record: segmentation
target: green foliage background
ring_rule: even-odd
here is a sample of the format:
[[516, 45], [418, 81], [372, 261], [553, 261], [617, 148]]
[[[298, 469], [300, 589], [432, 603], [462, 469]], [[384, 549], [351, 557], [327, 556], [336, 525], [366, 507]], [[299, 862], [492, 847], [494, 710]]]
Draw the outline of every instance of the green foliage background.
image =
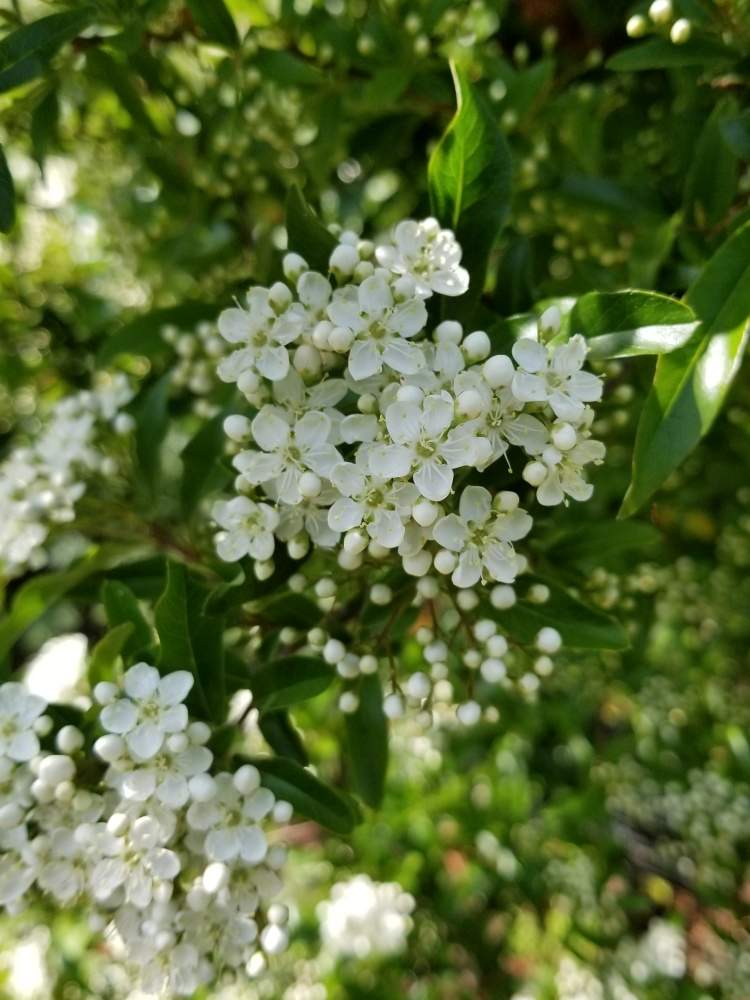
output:
[[[297, 806], [329, 829], [306, 825], [294, 854], [291, 893], [299, 904], [299, 925], [290, 953], [249, 996], [277, 996], [311, 975], [334, 998], [623, 997], [619, 983], [646, 1000], [750, 997], [750, 769], [748, 675], [750, 531], [750, 398], [742, 362], [750, 310], [750, 11], [743, 0], [679, 0], [674, 11], [693, 23], [690, 41], [676, 46], [661, 27], [635, 42], [624, 35], [626, 17], [647, 8], [614, 3], [418, 2], [210, 0], [54, 4], [17, 1], [1, 6], [0, 284], [0, 429], [4, 448], [33, 432], [48, 405], [108, 366], [129, 372], [141, 385], [133, 410], [138, 425], [128, 478], [103, 484], [75, 525], [97, 547], [73, 567], [9, 584], [0, 631], [0, 652], [10, 671], [52, 634], [79, 628], [96, 644], [90, 672], [97, 678], [153, 648], [152, 610], [163, 664], [212, 670], [198, 690], [204, 714], [220, 723], [227, 693], [249, 679], [218, 632], [250, 600], [272, 635], [264, 662], [253, 666], [267, 743], [285, 760], [264, 758], [268, 784], [297, 789]], [[201, 498], [229, 481], [221, 459], [221, 419], [233, 402], [225, 386], [203, 394], [174, 385], [175, 346], [161, 335], [165, 324], [189, 334], [252, 284], [276, 280], [286, 242], [306, 255], [325, 254], [327, 236], [315, 219], [373, 232], [431, 208], [463, 241], [476, 284], [458, 308], [503, 346], [551, 300], [562, 303], [569, 332], [585, 332], [608, 380], [597, 431], [609, 447], [591, 505], [555, 510], [534, 565], [585, 605], [561, 608], [561, 628], [572, 650], [529, 702], [499, 696], [497, 725], [424, 734], [406, 722], [393, 732], [387, 778], [382, 738], [358, 746], [357, 730], [332, 713], [334, 698], [316, 662], [288, 663], [280, 684], [272, 636], [281, 624], [315, 625], [318, 608], [283, 591], [284, 566], [267, 590], [214, 564]], [[357, 871], [401, 883], [417, 900], [415, 926], [402, 957], [311, 968], [318, 947], [314, 908], [333, 882]], [[81, 913], [51, 917], [56, 997], [111, 995]], [[637, 975], [637, 944], [655, 918], [684, 930], [687, 960], [682, 975]], [[565, 995], [558, 974], [567, 955], [600, 983]], [[599, 614], [621, 621], [630, 642], [587, 640]], [[396, 651], [406, 664], [421, 656], [404, 621]], [[671, 297], [617, 297], [627, 287]], [[309, 758], [321, 780], [299, 769]], [[9, 946], [19, 921], [4, 926]]]

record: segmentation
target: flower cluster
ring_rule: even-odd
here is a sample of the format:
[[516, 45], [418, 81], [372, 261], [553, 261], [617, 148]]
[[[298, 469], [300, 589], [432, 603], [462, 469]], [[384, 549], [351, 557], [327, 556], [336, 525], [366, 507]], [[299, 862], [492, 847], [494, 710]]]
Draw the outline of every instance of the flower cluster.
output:
[[217, 408], [205, 399], [217, 385], [217, 363], [227, 351], [227, 344], [216, 332], [214, 324], [205, 321], [197, 324], [192, 332], [183, 330], [169, 323], [160, 329], [161, 338], [174, 349], [177, 358], [171, 370], [171, 379], [174, 386], [185, 390], [195, 397], [194, 409], [199, 415], [211, 417]]
[[415, 899], [396, 883], [376, 883], [366, 875], [357, 875], [351, 879], [333, 886], [330, 899], [319, 904], [317, 913], [324, 947], [333, 955], [361, 958], [378, 955], [394, 955], [404, 950], [412, 924], [411, 914], [415, 905]]
[[56, 404], [40, 433], [29, 445], [15, 448], [0, 466], [0, 577], [17, 575], [27, 568], [35, 569], [45, 563], [44, 543], [53, 526], [67, 524], [73, 520], [75, 505], [86, 491], [86, 480], [95, 474], [110, 475], [114, 470], [113, 459], [98, 448], [98, 439], [104, 427], [110, 425], [120, 434], [132, 429], [132, 418], [121, 410], [132, 399], [133, 391], [126, 376], [119, 374], [107, 377], [92, 390], [85, 390], [66, 397]]
[[288, 253], [283, 264], [288, 282], [250, 289], [246, 306], [225, 310], [219, 318], [219, 331], [236, 348], [218, 363], [220, 378], [237, 384], [257, 414], [228, 417], [226, 434], [241, 447], [234, 459], [238, 496], [214, 507], [219, 554], [227, 561], [249, 556], [259, 562], [258, 573], [265, 574], [277, 540], [286, 542], [292, 556], [303, 556], [310, 545], [339, 549], [343, 568], [358, 569], [366, 551], [377, 560], [397, 552], [406, 573], [422, 577], [433, 568], [460, 588], [484, 582], [512, 583], [523, 564], [513, 546], [531, 530], [532, 518], [521, 506], [518, 492], [461, 485], [472, 469], [485, 474], [500, 458], [509, 463], [512, 446], [526, 454], [520, 473], [544, 506], [589, 498], [592, 488], [581, 475], [585, 465], [602, 461], [604, 445], [591, 439], [592, 407], [603, 391], [600, 378], [582, 369], [587, 347], [580, 334], [553, 348], [530, 338], [517, 341], [510, 356], [493, 354], [490, 337], [483, 331], [465, 332], [457, 321], [442, 321], [429, 333], [427, 302], [434, 294], [453, 296], [466, 292], [469, 274], [460, 266], [461, 250], [452, 233], [430, 218], [420, 223], [408, 220], [396, 225], [392, 238], [375, 245], [345, 231], [329, 260], [331, 279], [310, 269], [300, 256]]
[[[285, 849], [267, 840], [268, 820], [284, 824], [291, 816], [291, 807], [262, 785], [259, 770], [245, 762], [232, 772], [215, 769], [208, 724], [190, 718], [185, 702], [194, 681], [190, 673], [180, 670], [162, 676], [151, 666], [142, 662], [126, 671], [121, 685], [102, 681], [93, 691], [100, 708], [94, 725], [103, 734], [94, 740], [92, 757], [82, 730], [67, 724], [54, 733], [46, 702], [14, 681], [0, 686], [0, 906], [17, 913], [35, 892], [63, 907], [85, 903], [92, 925], [126, 965], [137, 968], [145, 992], [189, 995], [227, 968], [257, 974], [265, 966], [265, 956], [285, 949], [287, 910], [279, 904], [265, 904], [282, 889], [278, 872], [285, 859]], [[42, 749], [50, 738], [54, 752]]]

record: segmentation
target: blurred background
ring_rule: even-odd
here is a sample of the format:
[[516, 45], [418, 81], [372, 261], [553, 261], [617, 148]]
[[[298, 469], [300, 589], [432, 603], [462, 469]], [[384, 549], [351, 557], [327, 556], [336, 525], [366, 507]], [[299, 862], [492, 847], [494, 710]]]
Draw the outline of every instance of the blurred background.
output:
[[[218, 411], [223, 391], [213, 372], [214, 316], [251, 282], [269, 282], [280, 273], [286, 190], [297, 182], [325, 222], [377, 233], [402, 217], [427, 215], [426, 159], [454, 111], [448, 59], [466, 64], [510, 142], [514, 157], [514, 208], [491, 269], [487, 299], [506, 316], [525, 311], [540, 299], [640, 285], [680, 296], [719, 239], [748, 215], [750, 129], [723, 128], [723, 121], [747, 121], [750, 9], [747, 0], [676, 0], [665, 22], [648, 20], [648, 6], [593, 0], [470, 0], [228, 0], [229, 22], [211, 2], [102, 0], [65, 43], [15, 62], [0, 40], [0, 137], [8, 169], [0, 180], [0, 214], [9, 222], [8, 171], [15, 194], [15, 221], [0, 243], [0, 450], [34, 432], [48, 406], [106, 365], [143, 380], [170, 370], [173, 407], [190, 421]], [[291, 911], [292, 945], [253, 983], [201, 995], [222, 998], [463, 1000], [748, 1000], [750, 996], [750, 777], [748, 647], [750, 636], [750, 393], [742, 375], [711, 434], [634, 527], [581, 534], [575, 512], [559, 511], [546, 555], [593, 603], [625, 621], [633, 643], [627, 652], [568, 656], [524, 698], [498, 696], [499, 724], [422, 730], [410, 719], [397, 723], [384, 805], [345, 842], [309, 823], [295, 826], [285, 901]], [[109, 953], [91, 949], [86, 913], [29, 912], [0, 921], [0, 997], [12, 999], [131, 996], [128, 978]], [[627, 484], [633, 434], [651, 371], [649, 360], [606, 366], [607, 391], [594, 432], [607, 441], [609, 460], [597, 473], [591, 520], [613, 516]], [[75, 701], [94, 622], [65, 602], [40, 619], [23, 640], [30, 687]], [[324, 696], [296, 711], [317, 761], [335, 757], [325, 725], [330, 707]], [[631, 47], [625, 23], [640, 14], [662, 60], [630, 68], [609, 59]], [[0, 32], [69, 6], [31, 0], [1, 0]], [[73, 530], [52, 545], [52, 565], [65, 565], [81, 545]], [[691, 38], [675, 43], [673, 25], [688, 20]]]

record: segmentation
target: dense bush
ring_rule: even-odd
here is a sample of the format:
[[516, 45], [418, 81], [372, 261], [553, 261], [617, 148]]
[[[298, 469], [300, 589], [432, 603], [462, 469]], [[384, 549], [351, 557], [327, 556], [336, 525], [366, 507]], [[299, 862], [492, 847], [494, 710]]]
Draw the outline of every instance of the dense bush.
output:
[[649, 5], [423, 0], [137, 0], [66, 4], [17, 0], [0, 8], [0, 286], [0, 665], [0, 988], [7, 997], [180, 995], [218, 997], [610, 1000], [750, 997], [750, 702], [747, 683], [750, 585], [750, 402], [742, 368], [750, 321], [750, 10], [745, 0], [657, 0]]

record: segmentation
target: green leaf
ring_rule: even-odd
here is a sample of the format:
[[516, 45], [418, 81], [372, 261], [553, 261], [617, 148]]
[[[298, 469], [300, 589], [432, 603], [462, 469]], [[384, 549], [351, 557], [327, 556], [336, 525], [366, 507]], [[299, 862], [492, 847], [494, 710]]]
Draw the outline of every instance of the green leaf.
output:
[[337, 244], [336, 238], [326, 229], [307, 203], [298, 187], [294, 184], [289, 190], [286, 203], [286, 226], [288, 237], [288, 250], [301, 255], [313, 269], [327, 274], [330, 255]]
[[247, 686], [253, 691], [253, 704], [263, 712], [286, 708], [316, 696], [328, 688], [336, 673], [320, 658], [301, 656], [289, 656], [273, 660], [248, 675]]
[[93, 648], [89, 661], [88, 670], [88, 680], [92, 687], [101, 681], [112, 681], [116, 675], [116, 665], [133, 630], [132, 622], [123, 622], [106, 633]]
[[104, 605], [108, 623], [113, 629], [123, 624], [130, 624], [131, 631], [122, 650], [123, 656], [129, 659], [134, 659], [152, 647], [152, 631], [141, 610], [138, 600], [132, 590], [120, 581], [111, 579], [104, 582], [101, 591], [101, 598]]
[[224, 650], [223, 646], [224, 618], [203, 614], [207, 593], [205, 586], [193, 578], [182, 564], [170, 561], [167, 565], [167, 579], [165, 589], [154, 609], [155, 623], [161, 646], [157, 665], [162, 673], [178, 670], [188, 670], [194, 675], [195, 683], [188, 702], [195, 712], [217, 724], [223, 722], [226, 715], [226, 686], [224, 672]]
[[41, 60], [35, 56], [31, 56], [13, 64], [0, 72], [0, 94], [24, 85], [44, 73], [45, 68]]
[[631, 481], [618, 516], [629, 516], [639, 509], [681, 463], [707, 432], [720, 410], [730, 386], [740, 366], [748, 337], [750, 310], [750, 226], [750, 222], [739, 229], [719, 248], [684, 297], [702, 323], [689, 342], [677, 351], [659, 358], [652, 387], [641, 412], [634, 450]]
[[202, 302], [184, 302], [177, 306], [154, 310], [127, 323], [111, 336], [105, 339], [97, 354], [96, 362], [98, 367], [105, 367], [120, 354], [140, 354], [152, 359], [160, 355], [174, 353], [174, 348], [161, 335], [162, 328], [171, 325], [181, 328], [191, 328], [201, 321], [215, 319], [218, 307]]
[[732, 99], [718, 103], [703, 126], [692, 154], [683, 192], [683, 212], [686, 223], [702, 229], [710, 229], [722, 221], [729, 210], [734, 198], [737, 186], [738, 168], [737, 158], [732, 150], [722, 139], [722, 125], [732, 111], [736, 111], [736, 104]]
[[239, 38], [233, 18], [223, 0], [187, 0], [187, 5], [195, 22], [201, 29], [208, 39], [228, 48], [235, 48], [239, 46]]
[[389, 753], [388, 734], [388, 724], [383, 709], [383, 692], [377, 674], [362, 677], [356, 690], [359, 700], [357, 711], [346, 715], [346, 724], [348, 759], [351, 767], [351, 782], [353, 788], [367, 804], [374, 808], [379, 806], [383, 798]]
[[296, 86], [308, 87], [319, 85], [324, 81], [323, 75], [317, 67], [288, 52], [270, 49], [261, 49], [254, 58], [253, 64], [261, 73], [265, 79], [271, 80], [289, 87]]
[[42, 172], [44, 168], [44, 162], [49, 148], [57, 142], [59, 115], [59, 102], [57, 88], [53, 86], [37, 104], [32, 114], [30, 134], [33, 154]]
[[169, 426], [168, 400], [172, 375], [168, 372], [145, 389], [134, 405], [133, 414], [136, 421], [135, 440], [136, 455], [142, 480], [151, 494], [155, 496], [161, 475], [161, 448]]
[[8, 233], [15, 223], [15, 193], [13, 181], [2, 146], [0, 146], [0, 231]]
[[736, 117], [723, 120], [720, 124], [720, 132], [725, 143], [736, 156], [742, 159], [750, 159], [750, 108]]
[[580, 333], [587, 339], [590, 359], [625, 357], [647, 354], [663, 354], [677, 349], [686, 343], [700, 325], [689, 305], [664, 295], [645, 291], [627, 290], [613, 293], [590, 292], [579, 299], [570, 313], [569, 330], [571, 335]]
[[85, 64], [99, 82], [113, 91], [122, 106], [128, 113], [134, 125], [153, 137], [159, 136], [159, 132], [147, 110], [134, 82], [135, 77], [130, 70], [100, 48], [88, 50]]
[[259, 728], [264, 738], [273, 751], [281, 757], [287, 757], [304, 767], [310, 762], [300, 734], [289, 718], [288, 713], [284, 711], [275, 711], [261, 715], [258, 721]]
[[651, 524], [640, 521], [608, 521], [600, 524], [585, 523], [579, 527], [567, 529], [555, 534], [545, 544], [543, 550], [546, 558], [552, 563], [566, 568], [574, 566], [586, 569], [609, 565], [612, 558], [622, 554], [647, 553], [660, 543], [661, 533]]
[[654, 37], [635, 44], [613, 55], [605, 64], [608, 69], [621, 72], [693, 67], [702, 68], [709, 64], [734, 61], [737, 57], [736, 53], [722, 45], [708, 40], [692, 39], [683, 44], [676, 45], [664, 38]]
[[307, 629], [311, 628], [319, 623], [324, 614], [315, 602], [301, 594], [286, 593], [275, 598], [263, 605], [259, 612], [262, 617], [275, 624], [301, 629]]
[[482, 294], [489, 253], [508, 214], [511, 190], [511, 159], [509, 149], [503, 135], [481, 96], [471, 85], [461, 69], [452, 64], [458, 110], [430, 158], [428, 169], [428, 179], [432, 209], [443, 225], [453, 229], [463, 249], [463, 263], [471, 277], [470, 290], [451, 305], [451, 314], [468, 315]]
[[277, 798], [290, 802], [297, 813], [337, 833], [344, 835], [351, 833], [358, 819], [356, 805], [352, 800], [323, 783], [310, 772], [291, 760], [283, 757], [251, 759], [261, 773], [263, 785], [269, 788]]
[[7, 613], [0, 618], [0, 663], [4, 662], [13, 646], [33, 623], [54, 606], [59, 600], [85, 580], [97, 573], [136, 559], [143, 552], [132, 547], [113, 544], [95, 548], [87, 555], [64, 571], [45, 573], [34, 577], [17, 590]]
[[530, 586], [540, 582], [550, 589], [549, 600], [541, 604], [520, 600], [510, 609], [499, 611], [486, 602], [483, 613], [499, 622], [503, 631], [517, 642], [527, 645], [533, 643], [540, 629], [548, 625], [558, 630], [566, 647], [573, 649], [626, 649], [629, 644], [628, 637], [622, 625], [614, 618], [581, 602], [557, 584], [549, 580], [536, 577], [524, 577], [524, 582]]
[[202, 499], [207, 495], [221, 489], [232, 479], [233, 473], [223, 461], [224, 449], [226, 437], [222, 426], [226, 417], [233, 410], [223, 410], [205, 423], [181, 451], [182, 473], [180, 488], [181, 507], [184, 516], [189, 517], [195, 510]]
[[87, 6], [77, 9], [73, 9], [52, 14], [25, 25], [0, 40], [0, 70], [38, 53], [43, 53], [49, 58], [61, 45], [77, 36], [93, 19], [95, 12], [93, 8]]
[[[300, 569], [302, 562], [291, 558], [284, 547], [274, 553], [274, 571], [270, 578], [263, 581], [258, 580], [254, 573], [252, 560], [246, 559], [239, 564], [239, 571], [234, 579], [220, 585], [213, 590], [208, 599], [206, 609], [210, 613], [224, 612], [243, 604], [256, 601], [265, 596], [272, 595], [284, 585], [291, 575]], [[311, 617], [312, 613], [306, 605], [305, 617]], [[317, 623], [323, 613], [318, 611], [318, 616], [313, 624]], [[279, 607], [280, 613], [284, 611], [283, 602]], [[284, 594], [285, 597], [297, 595]], [[288, 622], [281, 621], [282, 626]], [[308, 599], [307, 605], [312, 604]]]

